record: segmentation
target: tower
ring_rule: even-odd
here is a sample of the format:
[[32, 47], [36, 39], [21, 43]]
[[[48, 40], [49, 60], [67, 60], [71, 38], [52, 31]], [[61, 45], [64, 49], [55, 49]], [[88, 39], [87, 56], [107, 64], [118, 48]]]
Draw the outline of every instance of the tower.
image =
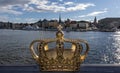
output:
[[93, 24], [96, 25], [97, 24], [97, 20], [96, 16], [95, 16]]
[[61, 22], [61, 14], [59, 14], [59, 25]]

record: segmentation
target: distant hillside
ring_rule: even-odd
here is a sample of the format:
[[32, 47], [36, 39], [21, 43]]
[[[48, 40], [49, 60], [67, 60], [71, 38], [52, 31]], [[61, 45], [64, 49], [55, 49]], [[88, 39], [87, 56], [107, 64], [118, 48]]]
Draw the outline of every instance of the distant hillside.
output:
[[97, 27], [101, 29], [110, 29], [110, 30], [115, 28], [120, 29], [120, 18], [105, 18], [100, 20], [99, 19]]

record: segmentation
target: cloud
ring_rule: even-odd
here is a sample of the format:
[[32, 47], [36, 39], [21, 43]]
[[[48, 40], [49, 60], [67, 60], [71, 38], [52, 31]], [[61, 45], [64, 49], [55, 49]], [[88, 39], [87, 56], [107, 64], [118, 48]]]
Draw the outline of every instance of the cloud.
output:
[[20, 4], [25, 4], [29, 2], [31, 0], [0, 0], [0, 7], [3, 6], [11, 5]]
[[0, 21], [7, 22], [8, 22], [9, 18], [10, 17], [1, 15], [0, 17]]
[[0, 13], [6, 13], [18, 15], [23, 13], [12, 9], [10, 5], [5, 7], [0, 7], [1, 10]]
[[106, 8], [102, 11], [97, 11], [84, 15], [78, 16], [81, 17], [86, 17], [93, 16], [97, 16], [104, 13], [108, 12], [108, 10]]
[[0, 0], [0, 9], [1, 9], [0, 13], [6, 13], [18, 15], [18, 14], [22, 14], [23, 13], [17, 10], [13, 9], [14, 6], [16, 6], [20, 7], [21, 5], [21, 7], [25, 4], [29, 2], [29, 0]]
[[85, 3], [87, 4], [79, 4], [75, 6], [66, 8], [66, 11], [74, 11], [81, 10], [85, 10], [87, 7], [94, 6], [96, 5], [89, 3]]
[[[34, 18], [25, 18], [25, 22], [29, 23], [33, 23], [38, 21], [38, 19]], [[23, 20], [22, 18], [21, 20]]]
[[81, 10], [85, 10], [89, 7], [95, 6], [95, 4], [91, 3], [78, 3], [69, 1], [67, 2], [63, 2], [63, 0], [61, 0], [54, 2], [50, 0], [0, 0], [0, 9], [1, 9], [0, 13], [7, 13], [14, 14], [18, 15], [23, 14], [24, 11], [33, 12], [49, 12], [47, 11], [52, 12], [68, 12]]
[[32, 0], [30, 1], [32, 2], [28, 3], [27, 8], [23, 9], [25, 10], [29, 10], [29, 8], [30, 6], [32, 10], [38, 12], [45, 12], [49, 11], [54, 12], [67, 12], [80, 10], [84, 10], [89, 7], [94, 6], [96, 6], [92, 3], [80, 3], [68, 2], [64, 2], [62, 5], [62, 3], [47, 1], [49, 0]]
[[31, 18], [33, 17], [29, 18], [21, 18], [17, 17], [13, 18], [10, 19], [10, 17], [6, 15], [0, 15], [0, 21], [4, 22], [8, 22], [9, 20], [9, 22], [18, 23], [33, 23], [38, 21], [38, 19], [36, 18]]
[[27, 23], [33, 23], [38, 21], [38, 19], [34, 18], [16, 18], [12, 21], [14, 22], [17, 23], [15, 22], [20, 23], [24, 23], [22, 22]]
[[65, 2], [64, 5], [71, 5], [75, 3], [72, 2]]
[[61, 2], [64, 0], [59, 0]]

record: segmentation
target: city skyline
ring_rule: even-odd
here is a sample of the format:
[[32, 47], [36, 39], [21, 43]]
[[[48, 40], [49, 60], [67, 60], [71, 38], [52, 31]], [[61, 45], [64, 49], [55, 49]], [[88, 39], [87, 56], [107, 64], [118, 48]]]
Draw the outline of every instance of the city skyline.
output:
[[0, 21], [4, 21], [6, 22], [8, 21], [13, 22], [30, 23], [38, 21], [40, 19], [49, 19], [47, 20], [55, 19], [59, 19], [59, 14], [61, 14], [61, 16], [62, 20], [66, 20], [68, 18], [74, 20], [84, 20], [93, 21], [95, 16], [99, 19], [107, 17], [119, 17], [120, 15], [120, 10], [119, 12], [120, 7], [119, 6], [120, 0], [103, 0], [105, 1], [97, 0], [0, 0], [0, 10], [1, 8], [0, 15]]

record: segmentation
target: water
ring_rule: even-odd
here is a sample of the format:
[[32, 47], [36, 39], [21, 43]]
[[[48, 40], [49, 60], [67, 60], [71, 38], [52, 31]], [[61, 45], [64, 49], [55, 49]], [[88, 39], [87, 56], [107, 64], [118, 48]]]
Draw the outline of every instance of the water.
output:
[[[29, 44], [30, 46], [31, 41], [42, 38], [54, 38], [55, 36], [55, 31], [32, 31], [14, 30], [7, 30], [3, 29], [5, 30], [0, 30], [0, 65], [20, 65], [35, 64], [35, 62], [32, 57], [29, 48]], [[92, 32], [68, 32], [70, 33], [65, 32], [65, 38], [67, 38], [82, 39], [87, 40], [90, 45], [90, 50], [88, 55], [84, 63], [87, 64], [119, 64], [120, 62], [120, 32], [94, 32], [90, 31]]]

